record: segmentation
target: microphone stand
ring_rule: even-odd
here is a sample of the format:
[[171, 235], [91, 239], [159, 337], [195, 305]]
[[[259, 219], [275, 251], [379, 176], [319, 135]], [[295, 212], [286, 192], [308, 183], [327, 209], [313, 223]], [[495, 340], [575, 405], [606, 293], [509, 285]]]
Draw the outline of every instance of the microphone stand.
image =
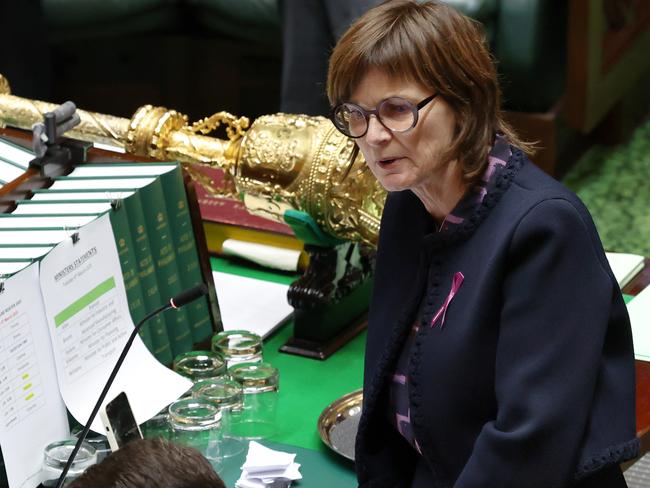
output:
[[172, 301], [149, 313], [135, 326], [106, 383], [82, 431], [79, 435], [78, 440], [65, 465], [57, 483], [56, 488], [62, 488], [66, 476], [78, 452], [90, 429], [90, 427], [100, 408], [131, 346], [142, 325], [148, 320], [158, 314], [170, 308], [175, 308]]

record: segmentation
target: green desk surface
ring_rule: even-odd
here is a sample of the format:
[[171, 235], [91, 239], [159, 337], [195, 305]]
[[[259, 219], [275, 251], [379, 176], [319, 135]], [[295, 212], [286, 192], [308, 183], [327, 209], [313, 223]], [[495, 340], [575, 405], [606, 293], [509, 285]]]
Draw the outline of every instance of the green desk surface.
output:
[[[292, 334], [293, 324], [289, 321], [265, 341], [263, 349], [264, 359], [280, 370], [280, 385], [277, 415], [278, 432], [270, 441], [276, 443], [280, 449], [298, 453], [296, 461], [302, 464], [303, 481], [297, 486], [306, 487], [356, 486], [352, 463], [333, 453], [320, 439], [317, 428], [317, 421], [321, 412], [336, 399], [362, 386], [365, 332], [361, 333], [341, 349], [324, 361], [286, 354], [278, 351]], [[249, 268], [218, 258], [212, 258], [211, 263], [213, 270], [289, 284], [295, 279], [295, 275], [280, 274]], [[222, 475], [228, 486], [234, 486], [234, 482], [239, 476], [238, 466], [235, 478], [231, 479], [230, 467]]]

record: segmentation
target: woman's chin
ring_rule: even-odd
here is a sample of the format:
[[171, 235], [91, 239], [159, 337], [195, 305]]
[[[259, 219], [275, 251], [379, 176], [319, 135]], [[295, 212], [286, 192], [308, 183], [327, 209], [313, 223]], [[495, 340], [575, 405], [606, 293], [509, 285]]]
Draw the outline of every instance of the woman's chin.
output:
[[379, 182], [383, 188], [387, 191], [392, 192], [402, 191], [411, 188], [404, 179], [400, 177], [394, 177], [397, 175], [390, 175], [387, 177], [379, 178]]

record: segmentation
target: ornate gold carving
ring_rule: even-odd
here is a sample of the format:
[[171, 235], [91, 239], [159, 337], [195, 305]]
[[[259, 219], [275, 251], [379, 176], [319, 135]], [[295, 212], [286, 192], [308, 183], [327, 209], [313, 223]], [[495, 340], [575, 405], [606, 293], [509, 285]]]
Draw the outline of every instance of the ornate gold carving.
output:
[[145, 105], [137, 110], [130, 121], [125, 149], [130, 153], [146, 155], [156, 158], [162, 159], [166, 159], [166, 150], [169, 145], [169, 140], [172, 133], [184, 128], [187, 124], [187, 117], [173, 110], [169, 110], [163, 107], [154, 107], [150, 105]]
[[[125, 141], [129, 123], [128, 119], [90, 112], [82, 110], [77, 110], [82, 122], [67, 134], [71, 137], [77, 139], [123, 147]], [[53, 111], [58, 105], [39, 101], [22, 98], [7, 94], [0, 94], [0, 121], [9, 126], [30, 130], [34, 123], [42, 122], [45, 113]]]
[[225, 111], [221, 111], [210, 116], [193, 123], [191, 127], [192, 132], [199, 133], [206, 135], [218, 128], [223, 123], [227, 124], [226, 130], [229, 140], [235, 140], [243, 136], [246, 130], [249, 126], [249, 119], [246, 117], [237, 118], [233, 115]]
[[5, 77], [0, 74], [0, 94], [10, 94], [11, 92], [10, 86], [8, 81]]
[[[279, 113], [260, 117], [248, 128], [249, 120], [244, 117], [238, 118], [225, 112], [219, 112], [188, 126], [188, 117], [168, 108], [145, 105], [137, 110], [131, 120], [78, 110], [82, 122], [69, 135], [82, 140], [106, 143], [123, 147], [130, 153], [168, 160], [180, 160], [194, 179], [213, 192], [218, 191], [199, 170], [198, 166], [216, 166], [222, 168], [231, 179], [231, 185], [250, 211], [282, 222], [286, 209], [306, 211], [325, 232], [344, 239], [376, 244], [385, 193], [367, 169], [359, 156], [347, 175], [353, 142], [340, 134], [327, 118]], [[11, 96], [5, 79], [0, 74], [0, 123], [27, 129], [42, 119], [44, 114], [54, 109], [57, 105]], [[206, 135], [221, 125], [225, 123], [228, 141]]]

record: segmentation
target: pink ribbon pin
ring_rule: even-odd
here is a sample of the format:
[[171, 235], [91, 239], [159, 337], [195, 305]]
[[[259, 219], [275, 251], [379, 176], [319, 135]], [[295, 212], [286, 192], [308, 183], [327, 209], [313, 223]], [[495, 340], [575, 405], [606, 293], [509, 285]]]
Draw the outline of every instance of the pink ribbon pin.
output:
[[443, 327], [447, 309], [450, 303], [459, 289], [464, 279], [464, 275], [459, 271], [454, 274], [451, 289], [443, 304], [432, 319], [430, 326], [434, 327], [438, 320], [440, 319], [440, 329]]

